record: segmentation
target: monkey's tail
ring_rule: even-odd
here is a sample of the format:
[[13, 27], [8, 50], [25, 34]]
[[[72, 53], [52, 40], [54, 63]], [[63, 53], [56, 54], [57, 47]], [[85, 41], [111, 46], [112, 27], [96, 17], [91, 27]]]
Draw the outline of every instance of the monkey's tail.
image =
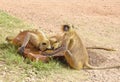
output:
[[14, 38], [13, 36], [8, 36], [7, 35], [6, 40], [8, 43], [12, 43], [12, 42]]
[[106, 69], [119, 68], [120, 68], [120, 65], [116, 66], [106, 67], [98, 67], [90, 65], [87, 61], [85, 64], [85, 65], [87, 68], [88, 69], [99, 70]]
[[88, 49], [100, 49], [108, 51], [117, 51], [115, 49], [111, 48], [98, 47], [94, 46], [96, 47], [85, 47]]
[[91, 65], [87, 62], [86, 61], [85, 65], [87, 68], [88, 69], [98, 69], [100, 67], [96, 67]]

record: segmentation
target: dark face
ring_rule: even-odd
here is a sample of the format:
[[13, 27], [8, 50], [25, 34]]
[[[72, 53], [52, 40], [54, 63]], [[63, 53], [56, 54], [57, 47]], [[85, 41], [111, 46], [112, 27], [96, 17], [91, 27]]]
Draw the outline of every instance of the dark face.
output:
[[65, 31], [69, 31], [70, 27], [69, 25], [63, 25], [63, 30]]

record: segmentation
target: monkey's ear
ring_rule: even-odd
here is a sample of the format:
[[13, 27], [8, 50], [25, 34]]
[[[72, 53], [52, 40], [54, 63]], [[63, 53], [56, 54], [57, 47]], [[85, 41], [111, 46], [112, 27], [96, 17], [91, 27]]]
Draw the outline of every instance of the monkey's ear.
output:
[[69, 31], [70, 30], [70, 26], [68, 25], [63, 25], [63, 31]]

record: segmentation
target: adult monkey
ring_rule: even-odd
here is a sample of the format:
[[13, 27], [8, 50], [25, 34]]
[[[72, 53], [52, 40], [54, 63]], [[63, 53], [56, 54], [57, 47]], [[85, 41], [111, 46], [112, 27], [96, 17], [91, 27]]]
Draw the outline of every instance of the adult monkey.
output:
[[[18, 50], [21, 55], [28, 58], [34, 61], [37, 61], [39, 60], [45, 62], [49, 60], [49, 57], [48, 56], [43, 56], [42, 52], [45, 52], [45, 53], [51, 53], [54, 52], [54, 50], [55, 50], [58, 48], [62, 45], [60, 44], [59, 37], [53, 36], [52, 37], [47, 37], [47, 36], [45, 36], [45, 34], [42, 31], [39, 31], [38, 29], [32, 29], [32, 30], [24, 30], [24, 31], [20, 31], [20, 33], [16, 37], [13, 37], [13, 36], [8, 36], [6, 37], [6, 40], [8, 43], [10, 43], [18, 47], [20, 47]], [[24, 45], [25, 47], [23, 47], [24, 49], [22, 49], [22, 51], [19, 50], [21, 49], [22, 45]], [[59, 56], [63, 56], [63, 55], [57, 55], [58, 58]], [[28, 41], [28, 42], [26, 43], [26, 45], [24, 45], [26, 41]], [[39, 44], [41, 44], [41, 45], [36, 44], [37, 43], [37, 40]], [[56, 37], [55, 39], [54, 37]], [[29, 39], [27, 40], [27, 38]], [[35, 43], [36, 45], [34, 45]], [[38, 45], [37, 47], [36, 45]], [[54, 55], [52, 57], [54, 57]], [[32, 37], [30, 38], [30, 37]], [[33, 40], [31, 41], [31, 40]], [[43, 44], [43, 43], [45, 43]], [[51, 46], [49, 47], [49, 46]], [[32, 38], [32, 39], [31, 39]], [[28, 41], [29, 40], [29, 41]], [[59, 42], [58, 42], [59, 41]], [[46, 44], [46, 45], [45, 44]], [[48, 49], [49, 48], [49, 49]], [[55, 57], [56, 57], [56, 56]]]
[[[50, 37], [45, 36], [45, 34], [37, 29], [32, 29], [34, 30], [28, 30], [20, 31], [20, 32], [16, 37], [12, 36], [7, 36], [6, 39], [7, 42], [16, 46], [20, 47], [18, 51], [19, 51], [19, 53], [23, 54], [24, 49], [23, 48], [20, 53], [20, 50], [22, 46], [25, 46], [30, 49], [36, 48], [34, 47], [38, 48], [36, 49], [39, 49], [43, 51], [45, 50], [45, 52], [48, 53], [52, 53], [52, 52], [60, 47], [61, 47], [61, 42], [62, 44], [61, 38], [63, 38], [59, 35], [55, 36], [57, 35], [53, 36], [48, 36]], [[35, 43], [39, 43], [43, 42], [43, 44], [41, 45], [38, 46], [40, 47], [36, 47], [38, 45], [38, 44]], [[46, 50], [45, 49], [47, 48], [50, 48]]]
[[37, 29], [33, 31], [28, 31], [28, 32], [25, 37], [21, 47], [19, 48], [18, 52], [21, 54], [25, 53], [24, 52], [24, 50], [28, 43], [29, 42], [38, 49], [41, 49], [39, 50], [43, 51], [47, 49], [51, 49], [50, 41], [49, 40], [43, 32]]
[[[75, 69], [79, 70], [85, 67], [89, 68], [90, 69], [106, 69], [115, 68], [119, 68], [120, 66], [106, 67], [95, 67], [89, 64], [89, 60], [88, 53], [85, 46], [84, 45], [82, 41], [73, 27], [74, 26], [65, 25], [64, 24], [62, 29], [64, 33], [62, 45], [62, 47], [56, 51], [54, 55], [56, 54], [56, 55], [62, 52], [62, 53], [64, 53], [65, 58], [70, 66]], [[60, 50], [61, 52], [59, 52]]]

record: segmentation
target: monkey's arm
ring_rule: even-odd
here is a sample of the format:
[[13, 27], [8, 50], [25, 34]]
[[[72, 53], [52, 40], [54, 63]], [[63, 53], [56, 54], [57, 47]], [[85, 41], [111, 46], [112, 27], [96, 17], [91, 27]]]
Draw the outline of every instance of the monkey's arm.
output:
[[30, 35], [31, 37], [30, 33], [27, 33], [27, 34], [24, 39], [23, 43], [21, 47], [26, 47], [26, 46], [28, 43], [30, 39]]
[[79, 63], [77, 60], [71, 52], [70, 50], [67, 50], [64, 55], [65, 57], [65, 58], [70, 66], [75, 69], [79, 69], [78, 70], [82, 68], [83, 66], [80, 61]]
[[43, 55], [50, 56], [59, 56], [59, 54], [61, 54], [65, 52], [65, 47], [61, 47], [55, 50], [51, 50], [51, 52], [47, 52], [47, 51], [42, 52]]
[[86, 47], [86, 49], [100, 49], [108, 51], [116, 51], [116, 50], [112, 48], [108, 48], [100, 47], [94, 46], [96, 47]]

